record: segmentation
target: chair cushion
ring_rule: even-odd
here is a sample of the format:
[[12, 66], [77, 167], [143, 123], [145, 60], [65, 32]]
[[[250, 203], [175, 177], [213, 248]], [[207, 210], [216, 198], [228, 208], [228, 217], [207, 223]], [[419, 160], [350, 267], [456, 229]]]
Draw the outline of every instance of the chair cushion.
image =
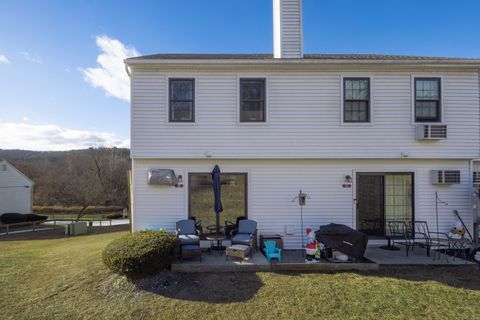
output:
[[239, 243], [249, 245], [250, 240], [251, 238], [250, 234], [246, 234], [240, 233], [242, 234], [237, 234], [231, 239], [232, 243]]
[[191, 244], [198, 244], [199, 242], [199, 237], [196, 235], [179, 235], [180, 244], [182, 245]]
[[196, 250], [200, 249], [200, 246], [197, 244], [189, 244], [187, 245], [183, 245], [181, 246], [181, 250], [188, 251]]
[[240, 220], [238, 224], [238, 233], [248, 234], [252, 234], [256, 232], [257, 226], [257, 222], [252, 220], [244, 219], [246, 220]]
[[176, 223], [177, 230], [180, 235], [191, 235], [196, 234], [196, 228], [195, 221], [191, 219], [189, 220], [181, 220]]

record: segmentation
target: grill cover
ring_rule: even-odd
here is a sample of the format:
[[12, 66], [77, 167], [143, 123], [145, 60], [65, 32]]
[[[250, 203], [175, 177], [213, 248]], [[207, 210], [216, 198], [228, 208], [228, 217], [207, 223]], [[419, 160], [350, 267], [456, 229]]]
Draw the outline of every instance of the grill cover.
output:
[[328, 247], [339, 251], [351, 257], [358, 259], [363, 258], [368, 242], [368, 236], [345, 225], [332, 223], [321, 227], [316, 233], [317, 241], [318, 241], [324, 244]]

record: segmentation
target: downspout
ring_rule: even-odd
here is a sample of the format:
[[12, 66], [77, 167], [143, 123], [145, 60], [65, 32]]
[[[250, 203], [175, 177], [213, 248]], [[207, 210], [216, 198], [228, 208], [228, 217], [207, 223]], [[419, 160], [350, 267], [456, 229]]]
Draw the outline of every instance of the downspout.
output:
[[[130, 145], [130, 149], [131, 169], [127, 172], [128, 186], [128, 192], [129, 198], [128, 196], [129, 213], [128, 211], [129, 219], [129, 228], [131, 233], [135, 231], [133, 214], [134, 210], [134, 196], [133, 175], [134, 161], [131, 154], [132, 146]], [[133, 86], [131, 82], [133, 81], [131, 74], [131, 70], [124, 59], [125, 66], [125, 70], [130, 79], [130, 143], [132, 145], [133, 138], [133, 127], [132, 123], [133, 119], [133, 96], [132, 91]]]

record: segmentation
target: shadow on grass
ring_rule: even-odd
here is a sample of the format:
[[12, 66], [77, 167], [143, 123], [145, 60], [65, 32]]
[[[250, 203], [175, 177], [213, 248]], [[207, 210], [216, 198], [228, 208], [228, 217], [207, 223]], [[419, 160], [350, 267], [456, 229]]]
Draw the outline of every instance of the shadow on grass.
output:
[[[480, 290], [480, 273], [477, 265], [452, 265], [448, 266], [383, 266], [378, 270], [366, 271], [352, 270], [330, 271], [320, 272], [320, 274], [340, 275], [348, 273], [355, 274], [369, 278], [378, 278], [403, 280], [407, 281], [418, 282], [434, 281], [451, 287], [474, 290]], [[275, 271], [276, 274], [287, 276], [293, 276], [319, 274], [318, 272]]]
[[[65, 238], [65, 230], [63, 226], [58, 224], [54, 231], [53, 226], [47, 225], [43, 225], [38, 227], [36, 231], [33, 231], [31, 228], [21, 233], [10, 233], [7, 235], [0, 235], [0, 241], [10, 241], [33, 240], [44, 240]], [[98, 226], [88, 227], [88, 233], [83, 235], [75, 236], [69, 236], [72, 238], [74, 237], [95, 235], [114, 232], [127, 231], [129, 230], [129, 225], [115, 225], [111, 226], [104, 226], [100, 227]], [[9, 230], [12, 232], [23, 229], [13, 229]], [[0, 232], [4, 232], [1, 229]]]
[[139, 290], [156, 294], [175, 299], [204, 302], [213, 303], [227, 303], [247, 301], [253, 298], [258, 291], [263, 285], [263, 283], [256, 273], [245, 272], [241, 273], [219, 273], [215, 274], [207, 273], [180, 273], [164, 272], [153, 276], [141, 279], [130, 279], [134, 286]]
[[475, 290], [480, 290], [480, 273], [477, 265], [451, 265], [449, 266], [396, 266], [382, 267], [377, 271], [369, 271], [357, 272], [358, 274], [369, 277], [374, 277], [391, 278], [417, 282], [434, 281], [451, 287]]

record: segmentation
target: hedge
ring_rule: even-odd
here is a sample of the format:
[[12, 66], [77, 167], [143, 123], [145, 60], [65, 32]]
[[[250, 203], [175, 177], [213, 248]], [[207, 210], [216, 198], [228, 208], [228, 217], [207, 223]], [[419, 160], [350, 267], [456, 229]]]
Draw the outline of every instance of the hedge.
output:
[[142, 231], [129, 234], [113, 241], [104, 249], [102, 256], [104, 264], [111, 270], [116, 273], [124, 275], [141, 275], [150, 274], [170, 268], [171, 264], [175, 258], [176, 251], [178, 247], [178, 240], [174, 234], [163, 231]]

